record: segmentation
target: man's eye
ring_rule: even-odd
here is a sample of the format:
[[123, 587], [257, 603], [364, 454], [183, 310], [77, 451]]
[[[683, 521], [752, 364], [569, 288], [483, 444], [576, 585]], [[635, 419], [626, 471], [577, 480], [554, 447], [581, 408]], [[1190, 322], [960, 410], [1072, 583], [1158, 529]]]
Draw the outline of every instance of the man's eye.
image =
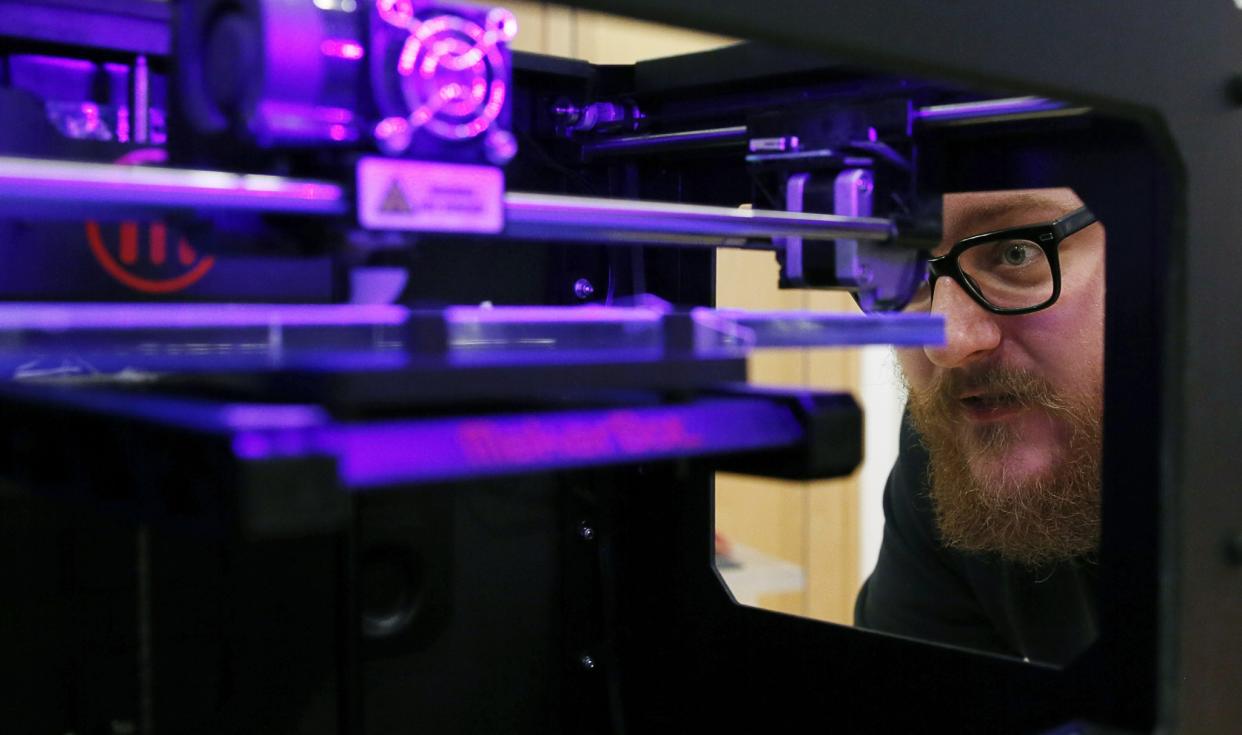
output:
[[1033, 243], [1018, 241], [1002, 243], [999, 254], [999, 260], [1002, 265], [1013, 267], [1025, 266], [1042, 257], [1042, 251]]

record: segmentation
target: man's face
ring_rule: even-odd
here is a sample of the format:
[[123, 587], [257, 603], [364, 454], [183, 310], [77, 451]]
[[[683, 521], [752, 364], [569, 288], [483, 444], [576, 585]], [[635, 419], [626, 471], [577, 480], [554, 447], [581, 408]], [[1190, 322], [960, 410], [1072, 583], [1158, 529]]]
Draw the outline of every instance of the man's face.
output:
[[[1096, 223], [1065, 239], [1059, 247], [1063, 289], [1056, 303], [1040, 312], [1005, 317], [986, 312], [949, 277], [938, 280], [929, 309], [946, 317], [946, 345], [897, 351], [910, 393], [909, 410], [930, 454], [933, 503], [944, 542], [961, 549], [996, 552], [1013, 560], [1035, 565], [1089, 552], [1099, 543], [1099, 461], [1102, 402], [1105, 246], [1103, 225]], [[935, 255], [944, 254], [956, 241], [978, 233], [1056, 220], [1083, 205], [1070, 189], [951, 194], [944, 197], [944, 240]]]

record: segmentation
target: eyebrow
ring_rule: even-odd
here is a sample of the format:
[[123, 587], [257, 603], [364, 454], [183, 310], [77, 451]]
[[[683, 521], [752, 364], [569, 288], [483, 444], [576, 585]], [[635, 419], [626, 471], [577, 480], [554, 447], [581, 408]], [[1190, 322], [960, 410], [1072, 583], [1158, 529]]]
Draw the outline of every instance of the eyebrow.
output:
[[[986, 232], [1010, 226], [1020, 226], [1037, 222], [1018, 221], [1008, 225], [981, 227], [981, 223], [991, 223], [1027, 212], [1039, 210], [1049, 210], [1057, 212], [1064, 208], [1064, 203], [1040, 193], [1022, 193], [997, 199], [971, 208], [955, 223], [958, 229], [970, 235]], [[1053, 214], [1052, 219], [1060, 215]]]

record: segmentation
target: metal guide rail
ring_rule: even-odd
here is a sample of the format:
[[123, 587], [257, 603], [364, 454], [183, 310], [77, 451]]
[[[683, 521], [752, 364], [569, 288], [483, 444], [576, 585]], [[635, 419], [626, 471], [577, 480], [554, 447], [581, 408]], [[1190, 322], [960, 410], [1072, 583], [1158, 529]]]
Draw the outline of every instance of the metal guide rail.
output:
[[[209, 212], [241, 211], [324, 216], [348, 216], [352, 206], [344, 187], [332, 182], [210, 171], [0, 157], [0, 216], [65, 216], [65, 203], [73, 203], [73, 217], [127, 213], [156, 213], [188, 209]], [[892, 236], [892, 224], [886, 219], [627, 200], [511, 192], [504, 196], [505, 237], [632, 242], [661, 241], [717, 247], [780, 237], [886, 240]]]
[[[1068, 105], [1059, 101], [1040, 97], [1026, 96], [927, 106], [913, 109], [910, 116], [912, 125], [925, 129], [952, 126], [956, 127], [1021, 121], [1053, 117], [1069, 117], [1089, 114], [1090, 108]], [[746, 145], [751, 138], [746, 125], [661, 133], [631, 134], [588, 138], [582, 142], [582, 158], [588, 160], [616, 156], [653, 155], [667, 152]]]
[[19, 379], [131, 369], [180, 373], [293, 370], [368, 371], [427, 368], [520, 367], [543, 363], [656, 362], [671, 358], [699, 359], [744, 358], [752, 349], [886, 344], [909, 346], [944, 342], [943, 317], [929, 314], [857, 314], [801, 312], [757, 312], [698, 307], [679, 313], [663, 303], [644, 306], [572, 306], [449, 307], [443, 310], [417, 310], [391, 305], [121, 304], [9, 303], [0, 308], [0, 369]]

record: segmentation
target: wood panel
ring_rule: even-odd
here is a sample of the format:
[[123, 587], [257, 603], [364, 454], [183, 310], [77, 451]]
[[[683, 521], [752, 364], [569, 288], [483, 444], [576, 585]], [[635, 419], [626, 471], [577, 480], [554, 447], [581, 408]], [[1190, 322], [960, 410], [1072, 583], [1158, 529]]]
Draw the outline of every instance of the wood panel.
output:
[[[717, 527], [731, 542], [745, 545], [784, 560], [799, 564], [804, 571], [805, 587], [800, 593], [780, 593], [759, 598], [761, 607], [846, 624], [852, 620], [852, 606], [858, 585], [859, 499], [856, 477], [816, 483], [793, 483], [721, 474], [716, 478]], [[773, 254], [748, 251], [721, 251], [717, 265], [717, 294], [719, 306], [752, 309], [809, 309], [819, 311], [852, 311], [856, 308], [847, 294], [821, 292], [783, 291], [776, 288], [778, 270]], [[752, 358], [751, 381], [757, 383], [855, 391], [858, 381], [857, 353], [849, 350], [771, 351]]]
[[[858, 489], [856, 478], [815, 483], [794, 483], [722, 474], [717, 479], [717, 527], [729, 540], [802, 567], [806, 586], [799, 592], [766, 595], [759, 599], [762, 607], [837, 622], [849, 622], [858, 582]], [[505, 4], [518, 16], [520, 30], [514, 45], [516, 49], [616, 64], [702, 50], [730, 43], [732, 39], [536, 2], [513, 2]], [[854, 310], [848, 295], [777, 290], [778, 267], [771, 252], [721, 251], [717, 264], [718, 302], [724, 308]], [[847, 351], [808, 351], [786, 350], [760, 354], [751, 359], [751, 381], [758, 384], [843, 389], [857, 393], [857, 354]]]

